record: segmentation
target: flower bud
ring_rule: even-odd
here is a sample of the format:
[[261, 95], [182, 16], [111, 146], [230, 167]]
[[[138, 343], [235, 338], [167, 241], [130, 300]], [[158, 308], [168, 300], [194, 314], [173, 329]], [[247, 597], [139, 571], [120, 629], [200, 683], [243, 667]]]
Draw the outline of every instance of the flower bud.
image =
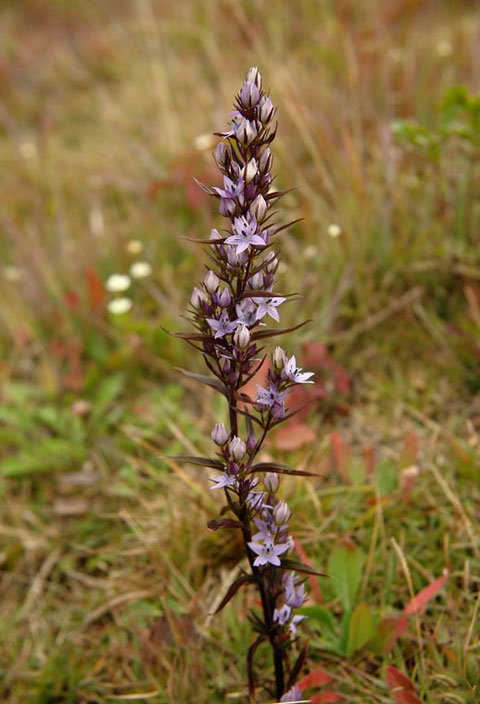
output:
[[285, 353], [281, 347], [277, 346], [272, 356], [272, 360], [274, 368], [279, 371], [283, 371], [287, 358]]
[[252, 276], [248, 281], [248, 284], [250, 288], [255, 290], [259, 290], [263, 288], [264, 280], [263, 274], [260, 272], [258, 272]]
[[206, 290], [210, 293], [215, 292], [218, 288], [220, 283], [218, 278], [213, 271], [209, 270], [206, 275], [204, 279], [204, 283]]
[[271, 121], [276, 111], [270, 98], [268, 97], [264, 97], [259, 107], [258, 115], [262, 123], [262, 124], [266, 124]]
[[217, 144], [214, 153], [214, 158], [220, 171], [225, 171], [230, 161], [230, 153], [225, 143], [222, 141]]
[[[223, 238], [216, 228], [211, 229], [210, 238], [212, 240], [219, 240]], [[211, 245], [212, 249], [214, 249], [216, 245]]]
[[237, 139], [242, 145], [246, 146], [252, 143], [255, 138], [257, 134], [256, 124], [244, 118], [239, 122], [234, 124], [234, 129], [235, 135]]
[[255, 436], [252, 432], [248, 437], [247, 441], [246, 446], [247, 444], [247, 449], [252, 452], [256, 449], [257, 443]]
[[215, 425], [211, 433], [211, 438], [216, 444], [220, 446], [225, 445], [229, 437], [229, 433], [227, 429], [224, 425], [220, 423]]
[[285, 502], [278, 502], [273, 510], [273, 516], [277, 525], [285, 524], [288, 520], [291, 514], [290, 510], [288, 506]]
[[244, 176], [246, 184], [248, 184], [254, 179], [258, 172], [257, 163], [255, 158], [251, 158], [245, 167], [245, 171]]
[[230, 265], [234, 267], [239, 266], [243, 266], [246, 262], [248, 258], [248, 255], [246, 251], [240, 252], [242, 253], [237, 254], [234, 246], [230, 246], [227, 252], [227, 258]]
[[249, 345], [250, 339], [250, 333], [248, 329], [245, 325], [241, 324], [237, 328], [234, 335], [233, 340], [235, 344], [242, 349], [245, 349]]
[[231, 457], [237, 460], [241, 460], [245, 456], [246, 452], [246, 446], [245, 442], [236, 436], [234, 436], [229, 445], [229, 450]]
[[206, 297], [204, 292], [196, 287], [194, 287], [190, 300], [191, 305], [195, 308], [199, 308], [201, 306], [201, 302], [206, 301]]
[[275, 253], [273, 252], [269, 252], [265, 260], [265, 268], [268, 273], [275, 273], [275, 272], [278, 267], [278, 260]]
[[239, 97], [243, 105], [247, 108], [257, 105], [260, 99], [260, 91], [258, 87], [254, 82], [250, 82], [246, 80], [239, 93]]
[[231, 303], [231, 296], [229, 291], [228, 288], [224, 288], [218, 296], [218, 305], [223, 308], [224, 308], [228, 307]]
[[277, 473], [269, 472], [264, 475], [263, 481], [265, 490], [271, 494], [274, 494], [277, 490], [279, 486], [279, 478]]
[[270, 148], [266, 147], [262, 153], [259, 159], [258, 165], [260, 173], [264, 174], [271, 170], [273, 159]]
[[246, 78], [246, 82], [255, 84], [260, 91], [262, 87], [262, 77], [257, 67], [251, 67], [248, 72]]
[[268, 207], [267, 203], [264, 198], [260, 193], [253, 201], [250, 206], [249, 210], [251, 215], [255, 217], [258, 222], [262, 221], [267, 211]]
[[235, 200], [228, 198], [221, 198], [220, 200], [219, 211], [222, 216], [226, 217], [230, 217], [234, 215], [236, 210], [236, 205]]

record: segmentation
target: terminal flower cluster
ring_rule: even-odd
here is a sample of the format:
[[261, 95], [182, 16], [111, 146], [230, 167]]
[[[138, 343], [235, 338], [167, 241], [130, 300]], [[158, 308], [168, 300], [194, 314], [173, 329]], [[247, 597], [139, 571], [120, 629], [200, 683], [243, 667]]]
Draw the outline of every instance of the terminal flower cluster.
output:
[[[189, 318], [195, 329], [194, 334], [178, 333], [200, 351], [213, 377], [195, 377], [220, 391], [227, 398], [229, 426], [217, 422], [210, 435], [217, 448], [217, 459], [205, 463], [221, 472], [212, 481], [212, 490], [223, 490], [226, 501], [222, 516], [229, 514], [235, 518], [220, 518], [210, 522], [211, 529], [231, 527], [240, 529], [252, 572], [230, 590], [232, 597], [238, 587], [248, 582], [258, 585], [264, 616], [253, 615], [254, 626], [259, 634], [253, 650], [263, 641], [270, 642], [274, 653], [275, 693], [278, 698], [285, 694], [289, 667], [286, 652], [296, 635], [297, 624], [305, 617], [293, 613], [306, 599], [305, 586], [293, 567], [294, 544], [288, 529], [290, 510], [286, 503], [277, 498], [281, 474], [298, 472], [273, 463], [254, 463], [269, 431], [291, 415], [286, 403], [290, 390], [298, 384], [311, 383], [313, 374], [299, 369], [294, 355], [290, 357], [278, 346], [272, 355], [265, 387], [259, 386], [253, 399], [241, 389], [253, 378], [265, 359], [262, 346], [265, 339], [289, 331], [267, 328], [269, 319], [279, 323], [281, 309], [290, 297], [277, 291], [275, 276], [278, 266], [276, 250], [280, 232], [291, 224], [278, 225], [272, 208], [285, 192], [274, 190], [272, 172], [273, 158], [270, 147], [277, 130], [271, 126], [276, 110], [268, 94], [264, 91], [260, 71], [255, 67], [250, 69], [236, 99], [228, 130], [216, 134], [221, 138], [215, 150], [214, 158], [223, 178], [223, 187], [202, 187], [218, 202], [219, 212], [225, 219], [224, 228], [212, 229], [209, 238], [199, 241], [208, 246], [209, 267], [204, 277], [194, 288], [190, 299]], [[249, 669], [250, 692], [255, 689], [255, 678]]]

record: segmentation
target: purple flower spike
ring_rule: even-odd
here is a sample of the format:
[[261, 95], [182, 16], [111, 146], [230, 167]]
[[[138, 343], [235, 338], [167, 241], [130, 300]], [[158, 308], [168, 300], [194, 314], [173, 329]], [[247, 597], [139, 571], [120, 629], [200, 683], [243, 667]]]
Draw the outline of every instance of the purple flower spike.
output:
[[236, 255], [248, 249], [250, 245], [265, 246], [265, 240], [256, 232], [257, 226], [256, 218], [253, 215], [250, 220], [243, 216], [239, 217], [235, 217], [234, 221], [233, 230], [234, 234], [229, 237], [225, 240], [226, 244], [236, 245]]
[[252, 300], [258, 305], [257, 312], [257, 320], [261, 319], [267, 314], [279, 323], [280, 318], [277, 309], [278, 306], [285, 302], [286, 299], [283, 297], [274, 297], [268, 298], [260, 297], [256, 297]]
[[279, 566], [282, 565], [278, 556], [284, 553], [289, 549], [289, 545], [287, 544], [274, 545], [273, 538], [265, 541], [263, 545], [255, 542], [248, 542], [248, 545], [253, 552], [257, 554], [257, 557], [254, 562], [254, 566], [262, 566], [267, 564], [271, 564], [275, 566]]

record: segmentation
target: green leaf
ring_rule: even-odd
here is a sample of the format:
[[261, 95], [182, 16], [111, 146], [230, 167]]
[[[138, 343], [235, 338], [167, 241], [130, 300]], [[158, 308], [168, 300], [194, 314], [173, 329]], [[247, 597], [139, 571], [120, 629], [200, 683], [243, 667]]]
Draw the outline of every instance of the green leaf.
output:
[[397, 489], [398, 481], [398, 472], [394, 463], [390, 460], [385, 458], [379, 462], [375, 469], [375, 479], [381, 496], [387, 496]]
[[205, 375], [197, 374], [183, 369], [178, 367], [173, 367], [179, 371], [186, 376], [206, 385], [216, 389], [225, 396], [227, 396], [226, 388], [224, 384], [218, 379], [214, 377], [210, 377]]
[[346, 650], [347, 657], [351, 657], [355, 652], [359, 650], [371, 639], [374, 634], [374, 629], [372, 612], [366, 603], [362, 601], [355, 609], [350, 619], [347, 645]]
[[327, 569], [332, 579], [332, 586], [336, 595], [340, 600], [345, 611], [353, 609], [355, 598], [362, 576], [362, 568], [364, 560], [364, 554], [361, 549], [350, 543], [343, 543], [337, 545], [333, 550], [330, 556]]

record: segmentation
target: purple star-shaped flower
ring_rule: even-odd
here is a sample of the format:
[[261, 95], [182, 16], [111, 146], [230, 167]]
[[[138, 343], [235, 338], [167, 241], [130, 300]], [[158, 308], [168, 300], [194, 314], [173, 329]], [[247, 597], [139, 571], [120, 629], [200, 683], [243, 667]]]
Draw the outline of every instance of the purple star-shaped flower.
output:
[[285, 363], [284, 370], [284, 375], [288, 378], [297, 383], [315, 383], [309, 380], [314, 374], [313, 372], [302, 373], [302, 370], [296, 366], [296, 359], [294, 355]]
[[243, 194], [244, 188], [245, 183], [243, 179], [236, 183], [233, 180], [226, 176], [224, 176], [224, 190], [217, 187], [213, 187], [213, 190], [217, 192], [222, 198], [236, 199]]
[[283, 297], [254, 297], [253, 300], [258, 306], [257, 311], [257, 320], [259, 320], [267, 314], [271, 317], [278, 322], [280, 320], [278, 310], [277, 312], [277, 307], [283, 303], [286, 299]]
[[236, 312], [238, 317], [238, 321], [243, 324], [249, 327], [253, 326], [257, 321], [257, 309], [254, 303], [249, 299], [244, 299], [236, 305]]
[[254, 566], [260, 566], [270, 564], [276, 566], [282, 565], [278, 556], [289, 550], [289, 544], [283, 544], [275, 545], [271, 539], [261, 544], [254, 542], [248, 542], [248, 545], [253, 552], [257, 554], [257, 556], [254, 562]]
[[230, 486], [236, 486], [237, 482], [237, 477], [225, 473], [220, 476], [210, 480], [216, 484], [209, 489], [213, 490]]
[[256, 516], [253, 520], [259, 532], [252, 536], [252, 541], [257, 542], [260, 540], [264, 541], [269, 540], [273, 540], [273, 537], [266, 522], [257, 517]]
[[219, 338], [231, 333], [234, 332], [238, 325], [238, 321], [230, 322], [228, 315], [226, 311], [223, 311], [219, 319], [207, 318], [207, 320], [213, 330], [215, 330], [215, 338]]
[[296, 590], [294, 586], [289, 585], [285, 587], [285, 600], [288, 605], [293, 608], [299, 608], [304, 603], [307, 598], [307, 594], [305, 592], [305, 588], [303, 583]]
[[256, 245], [265, 246], [265, 242], [261, 236], [257, 233], [257, 222], [254, 216], [248, 219], [244, 216], [234, 218], [233, 234], [225, 240], [226, 244], [236, 245], [236, 255], [248, 249], [249, 245]]
[[273, 620], [281, 626], [286, 624], [290, 618], [291, 612], [291, 608], [286, 604], [279, 609], [274, 610]]
[[295, 636], [297, 632], [296, 625], [302, 621], [307, 617], [303, 615], [295, 615], [292, 619], [289, 625], [289, 629], [291, 633]]
[[282, 404], [284, 399], [287, 395], [289, 391], [279, 392], [275, 385], [271, 383], [267, 389], [257, 386], [257, 392], [256, 403], [260, 405], [271, 406], [275, 404]]

